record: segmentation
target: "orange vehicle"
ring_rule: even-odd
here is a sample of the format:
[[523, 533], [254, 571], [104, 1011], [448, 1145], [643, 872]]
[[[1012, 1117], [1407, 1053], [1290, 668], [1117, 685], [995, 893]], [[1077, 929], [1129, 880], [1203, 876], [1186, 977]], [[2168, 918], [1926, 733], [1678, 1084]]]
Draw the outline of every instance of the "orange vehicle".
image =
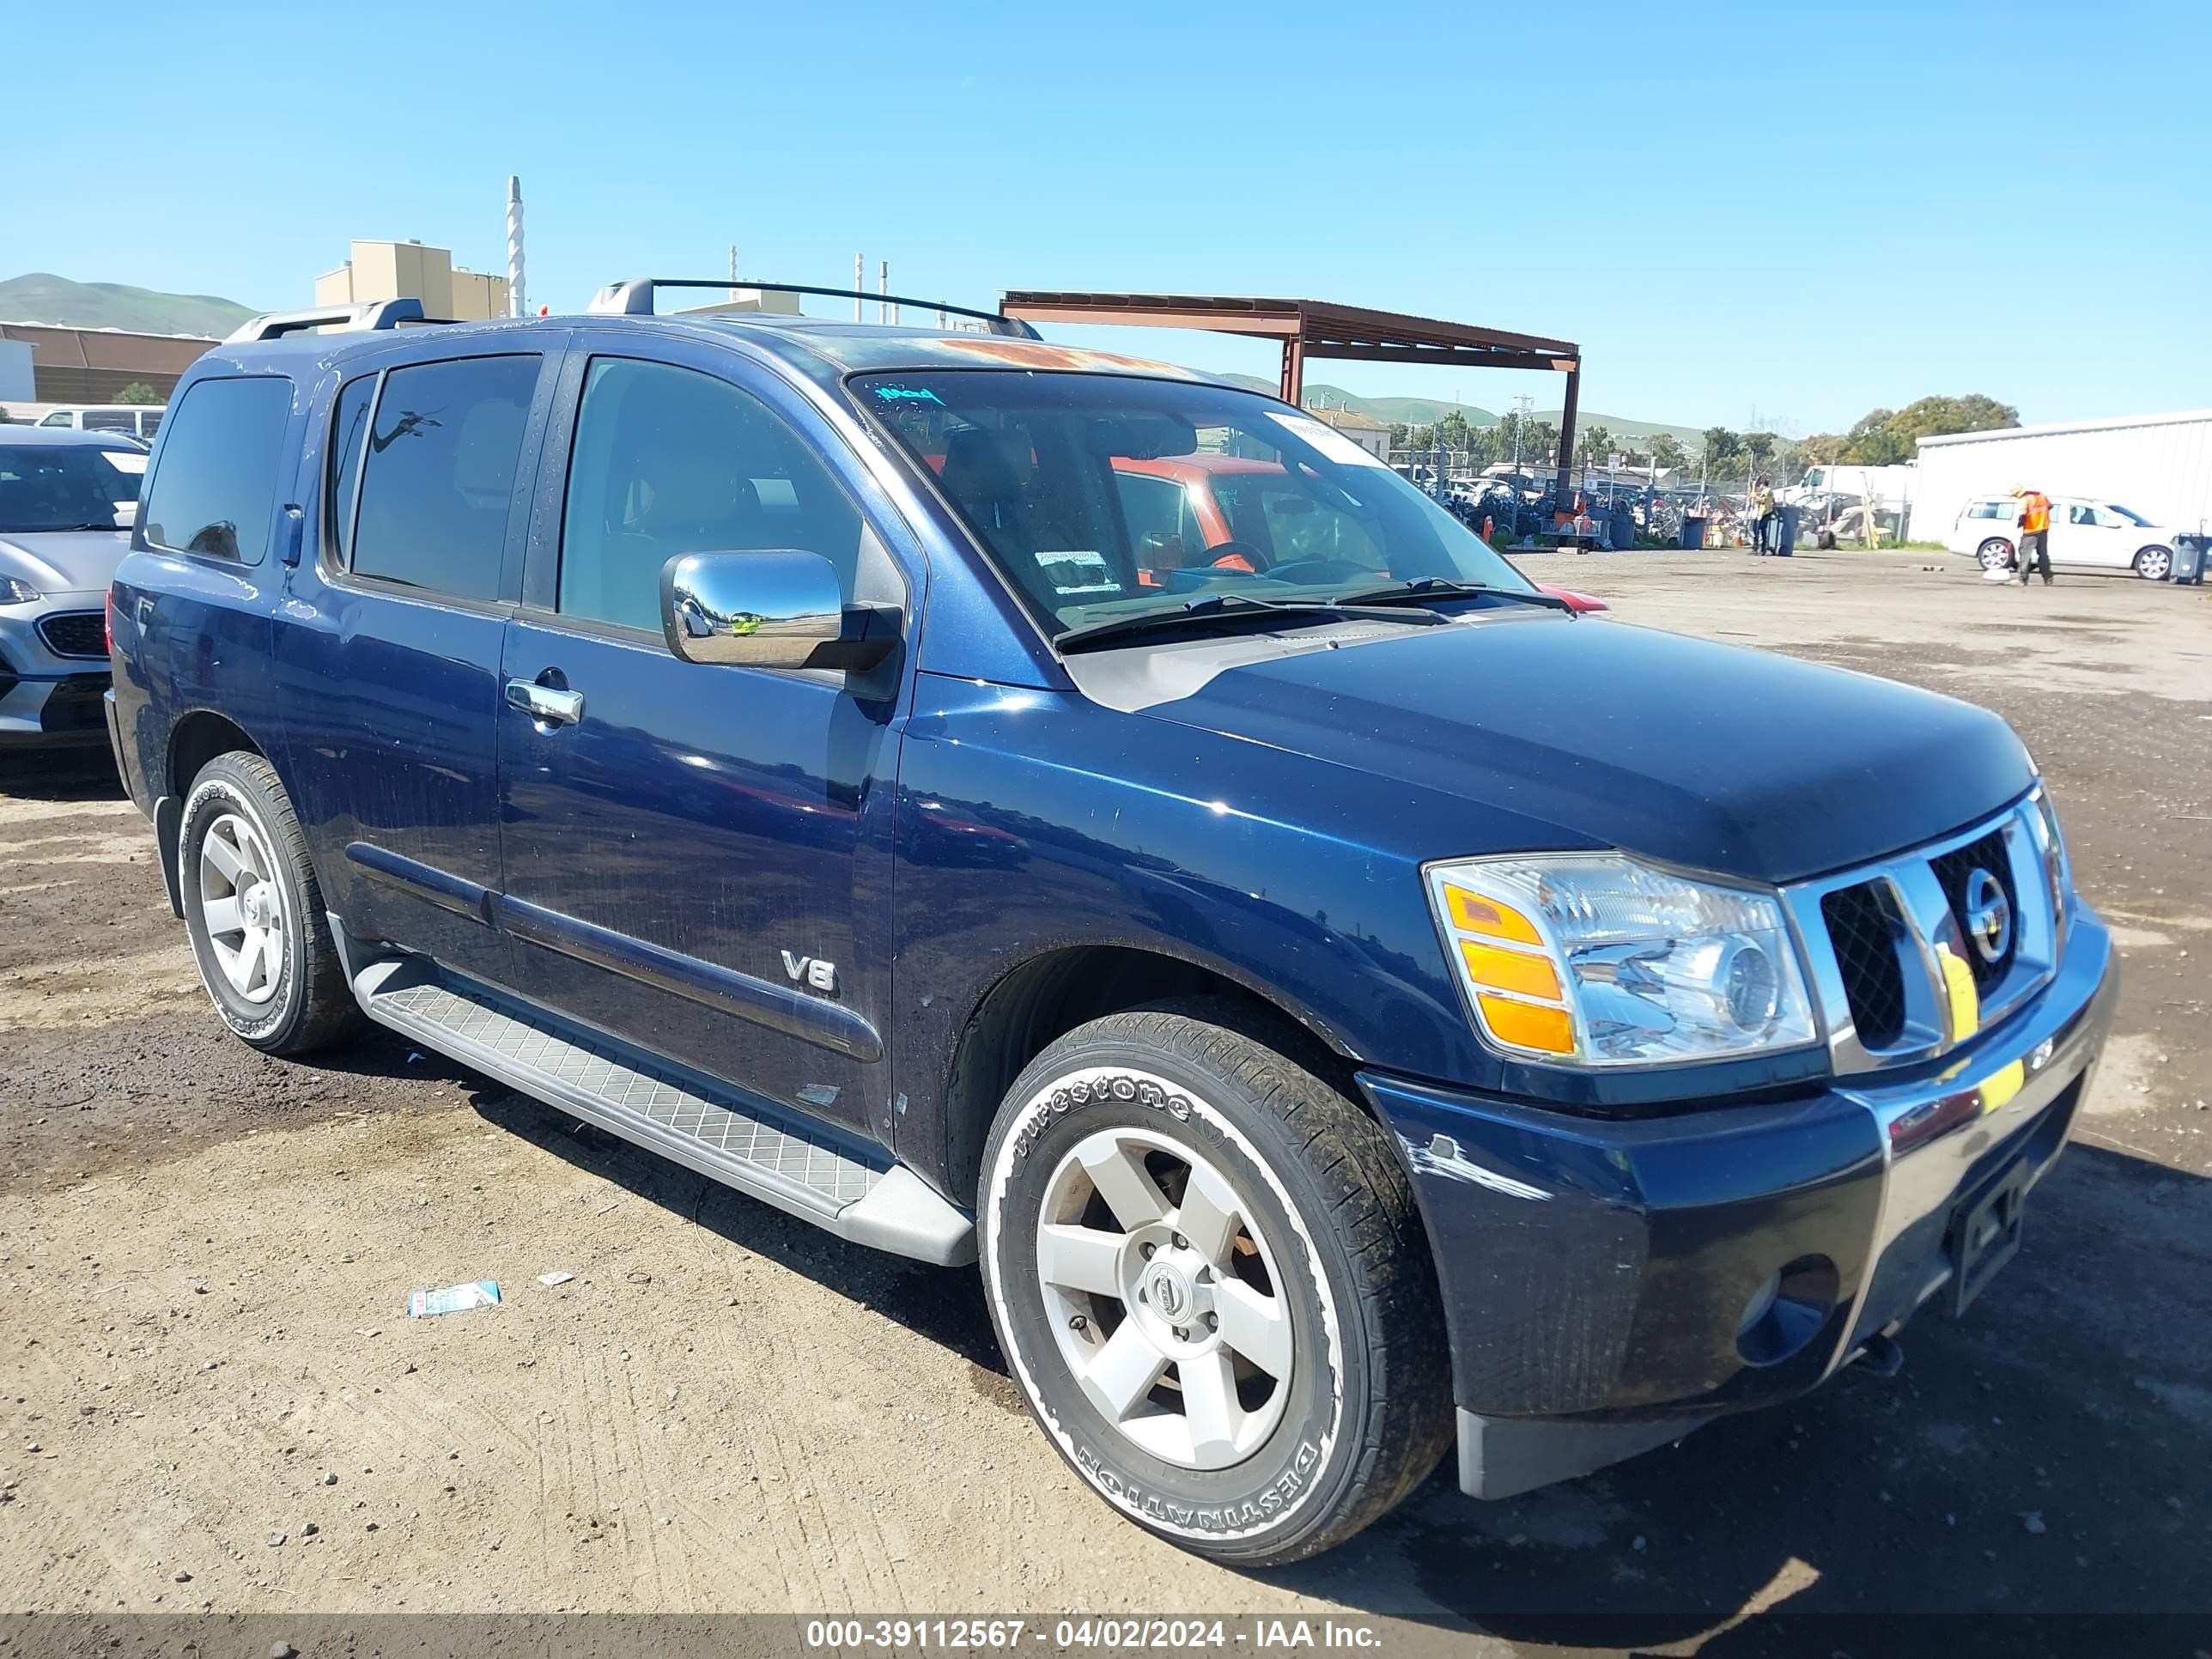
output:
[[[1282, 564], [1321, 561], [1362, 564], [1387, 579], [1379, 552], [1358, 518], [1329, 505], [1306, 489], [1277, 462], [1215, 453], [1196, 453], [1164, 459], [1115, 458], [1112, 463], [1124, 518], [1140, 561], [1139, 581], [1159, 586], [1164, 571], [1206, 567], [1231, 571], [1258, 572]], [[1605, 601], [1572, 590], [1538, 584], [1578, 611], [1606, 611]]]

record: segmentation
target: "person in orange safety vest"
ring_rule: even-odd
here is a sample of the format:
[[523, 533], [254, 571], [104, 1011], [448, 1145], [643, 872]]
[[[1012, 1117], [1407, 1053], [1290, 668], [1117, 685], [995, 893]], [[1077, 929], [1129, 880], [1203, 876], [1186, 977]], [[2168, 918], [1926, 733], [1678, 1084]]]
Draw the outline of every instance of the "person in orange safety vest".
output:
[[2051, 503], [2047, 496], [2038, 490], [2021, 487], [2013, 492], [2020, 505], [2017, 523], [2021, 532], [2017, 561], [2019, 579], [2024, 586], [2039, 566], [2045, 585], [2051, 585], [2053, 578], [2048, 548]]

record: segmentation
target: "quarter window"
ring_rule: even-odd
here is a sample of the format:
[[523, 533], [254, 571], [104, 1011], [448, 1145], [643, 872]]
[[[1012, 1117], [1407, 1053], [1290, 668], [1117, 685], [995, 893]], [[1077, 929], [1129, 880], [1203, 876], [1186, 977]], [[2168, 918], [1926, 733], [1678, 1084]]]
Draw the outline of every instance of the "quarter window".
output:
[[335, 562], [343, 567], [349, 561], [354, 516], [353, 509], [360, 473], [360, 464], [376, 382], [374, 376], [362, 376], [343, 386], [335, 406], [327, 495], [330, 503], [329, 544]]
[[350, 567], [356, 574], [461, 599], [489, 601], [498, 598], [522, 439], [541, 360], [532, 355], [474, 357], [397, 368], [386, 373], [368, 432], [368, 451], [353, 537]]
[[164, 548], [252, 564], [264, 557], [278, 487], [278, 476], [293, 389], [289, 379], [274, 375], [205, 380], [193, 383], [176, 410], [159, 466], [149, 485], [142, 521], [147, 543]]
[[670, 558], [696, 550], [796, 550], [820, 554], [836, 566], [848, 602], [854, 598], [863, 526], [858, 510], [799, 434], [752, 394], [709, 374], [668, 364], [601, 357], [591, 362], [579, 411], [563, 522], [556, 606], [562, 614], [659, 633], [660, 573]]

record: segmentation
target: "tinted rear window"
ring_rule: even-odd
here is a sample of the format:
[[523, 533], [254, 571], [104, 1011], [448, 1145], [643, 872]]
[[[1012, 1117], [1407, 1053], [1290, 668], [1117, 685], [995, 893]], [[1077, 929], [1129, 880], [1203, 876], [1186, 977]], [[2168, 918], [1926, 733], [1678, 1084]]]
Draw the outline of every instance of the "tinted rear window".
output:
[[293, 389], [289, 379], [276, 376], [200, 380], [191, 386], [173, 416], [160, 465], [151, 482], [142, 520], [147, 542], [167, 549], [258, 564], [266, 552]]
[[490, 600], [499, 597], [502, 564], [522, 436], [540, 365], [535, 355], [474, 357], [393, 369], [386, 375], [371, 426], [352, 546], [351, 568], [359, 574], [464, 599]]

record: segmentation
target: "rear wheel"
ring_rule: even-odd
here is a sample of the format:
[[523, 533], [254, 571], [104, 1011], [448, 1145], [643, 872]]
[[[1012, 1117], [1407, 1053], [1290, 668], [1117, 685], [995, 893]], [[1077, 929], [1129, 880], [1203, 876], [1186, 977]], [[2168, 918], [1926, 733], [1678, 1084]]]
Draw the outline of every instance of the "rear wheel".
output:
[[2172, 554], [2170, 550], [2162, 546], [2142, 548], [2135, 557], [2134, 568], [2139, 575], [2147, 580], [2159, 581], [2166, 580], [2172, 570]]
[[1448, 1364], [1441, 1311], [1421, 1224], [1386, 1132], [1345, 1097], [1250, 1031], [1225, 1005], [1198, 1003], [1114, 1016], [1084, 1025], [1049, 1046], [1014, 1085], [986, 1148], [978, 1214], [987, 1298], [1018, 1384], [1062, 1456], [1110, 1504], [1142, 1525], [1200, 1554], [1251, 1566], [1289, 1562], [1332, 1547], [1393, 1508], [1428, 1474], [1451, 1437]]
[[1983, 541], [1977, 551], [1978, 562], [1985, 571], [2009, 568], [2014, 562], [2014, 550], [2010, 542], [2000, 538], [1992, 538]]
[[340, 964], [297, 818], [272, 768], [259, 755], [234, 751], [216, 757], [194, 778], [183, 810], [178, 855], [186, 924], [201, 978], [217, 1011], [236, 1036], [263, 1052], [288, 1056], [310, 1052], [347, 1036], [362, 1019]]

